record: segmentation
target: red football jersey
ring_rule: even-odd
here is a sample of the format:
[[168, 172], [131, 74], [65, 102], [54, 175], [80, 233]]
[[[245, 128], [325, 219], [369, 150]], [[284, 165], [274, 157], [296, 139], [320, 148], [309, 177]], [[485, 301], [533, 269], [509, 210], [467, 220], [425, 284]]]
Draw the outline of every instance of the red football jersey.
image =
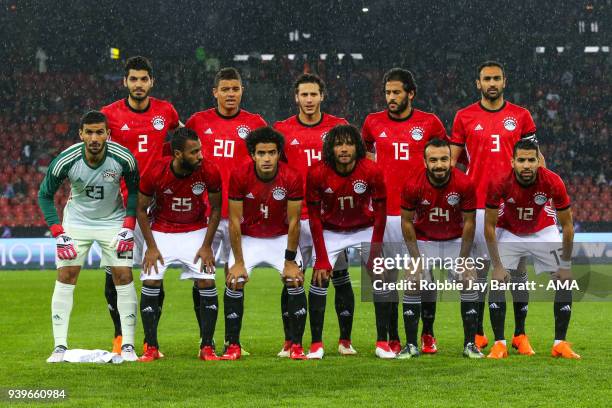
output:
[[457, 112], [454, 120], [451, 137], [451, 143], [465, 147], [468, 159], [467, 173], [474, 184], [477, 192], [477, 208], [481, 209], [485, 206], [487, 190], [491, 175], [505, 174], [511, 167], [512, 152], [515, 143], [522, 138], [535, 135], [536, 127], [528, 110], [508, 102], [504, 102], [502, 108], [496, 111], [487, 110], [478, 102], [477, 102]]
[[377, 164], [367, 159], [360, 159], [353, 170], [349, 175], [340, 175], [331, 167], [322, 162], [318, 163], [311, 167], [308, 173], [306, 192], [306, 199], [308, 203], [315, 202], [321, 202], [321, 216], [323, 228], [329, 230], [347, 231], [369, 227], [374, 225], [374, 212], [371, 204], [371, 200], [383, 200], [387, 197], [383, 174]]
[[283, 162], [279, 162], [276, 176], [270, 181], [264, 182], [257, 176], [254, 163], [250, 162], [234, 169], [231, 176], [229, 188], [229, 199], [243, 201], [243, 220], [241, 224], [241, 234], [254, 237], [265, 238], [288, 234], [287, 201], [300, 201], [304, 199], [302, 177]]
[[457, 239], [463, 235], [463, 212], [475, 211], [476, 207], [475, 190], [468, 177], [460, 171], [453, 168], [448, 182], [443, 186], [439, 187], [432, 185], [427, 176], [425, 168], [414, 179], [409, 179], [402, 190], [402, 208], [415, 212], [414, 226], [418, 240], [432, 240], [436, 241]]
[[412, 177], [424, 168], [423, 157], [423, 151], [426, 143], [433, 138], [447, 139], [447, 133], [440, 119], [434, 114], [421, 111], [414, 108], [407, 118], [399, 120], [390, 117], [387, 110], [370, 114], [366, 118], [362, 131], [363, 139], [369, 152], [376, 152], [376, 160], [383, 171], [388, 192], [387, 207], [387, 214], [394, 216], [400, 215], [400, 197], [403, 185], [407, 177]]
[[[324, 138], [331, 128], [338, 125], [344, 125], [349, 124], [345, 119], [322, 113], [321, 119], [318, 123], [311, 125], [303, 124], [299, 119], [298, 115], [293, 116], [285, 120], [281, 121], [275, 123], [274, 128], [285, 136], [285, 153], [287, 157], [289, 165], [300, 172], [305, 183], [306, 182], [308, 170], [311, 165], [320, 161]], [[305, 203], [302, 204], [302, 219], [308, 219], [308, 211]]]
[[[487, 208], [500, 208], [497, 227], [505, 229], [516, 235], [527, 235], [535, 233], [546, 227], [556, 224], [556, 214], [555, 210], [560, 211], [570, 207], [570, 199], [567, 193], [565, 185], [557, 174], [545, 168], [538, 168], [535, 184], [526, 187], [519, 184], [513, 170], [507, 172], [498, 180], [492, 180], [489, 186], [486, 203]], [[550, 207], [551, 200], [555, 208]]]
[[135, 111], [129, 106], [127, 98], [119, 100], [100, 109], [107, 117], [111, 140], [117, 142], [131, 151], [137, 161], [140, 175], [145, 174], [153, 164], [162, 157], [163, 147], [168, 131], [176, 129], [179, 124], [179, 117], [177, 112], [170, 102], [150, 97], [150, 104], [144, 111]]
[[222, 181], [218, 168], [214, 163], [204, 160], [201, 166], [190, 175], [183, 177], [176, 175], [171, 167], [172, 157], [164, 157], [154, 163], [151, 169], [143, 175], [140, 181], [140, 191], [147, 196], [154, 196], [154, 204], [152, 214], [152, 230], [168, 233], [189, 232], [207, 227], [207, 201], [204, 194], [221, 192]]
[[[246, 162], [251, 160], [244, 140], [251, 131], [267, 125], [260, 115], [250, 113], [241, 109], [236, 115], [229, 117], [223, 116], [214, 108], [193, 114], [187, 121], [185, 126], [196, 131], [202, 143], [202, 153], [204, 158], [216, 163], [221, 173], [223, 184], [228, 187], [232, 170]], [[222, 217], [227, 219], [228, 215], [227, 189], [223, 189]]]

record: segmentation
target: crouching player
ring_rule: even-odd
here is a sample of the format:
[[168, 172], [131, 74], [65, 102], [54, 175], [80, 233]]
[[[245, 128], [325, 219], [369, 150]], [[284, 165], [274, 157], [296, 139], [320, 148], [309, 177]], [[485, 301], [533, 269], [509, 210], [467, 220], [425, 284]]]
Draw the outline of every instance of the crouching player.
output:
[[[102, 251], [101, 267], [109, 266], [117, 292], [117, 304], [122, 332], [121, 356], [128, 362], [138, 359], [133, 347], [137, 308], [137, 299], [132, 277], [132, 252], [134, 244], [135, 213], [139, 178], [136, 161], [129, 151], [116, 143], [108, 141], [109, 131], [105, 115], [97, 111], [91, 111], [82, 116], [79, 133], [82, 142], [69, 147], [57, 156], [50, 165], [38, 192], [39, 204], [56, 242], [56, 260], [58, 276], [52, 298], [51, 313], [55, 347], [47, 362], [62, 362], [67, 348], [67, 335], [76, 281], [93, 241], [97, 241]], [[61, 225], [55, 207], [53, 197], [66, 178], [71, 184], [70, 199], [66, 205]], [[120, 183], [123, 178], [126, 184], [128, 193], [126, 210], [120, 192]]]
[[[564, 183], [558, 175], [547, 169], [539, 166], [539, 148], [535, 141], [522, 139], [513, 146], [512, 170], [488, 186], [485, 219], [485, 235], [493, 266], [493, 280], [500, 282], [512, 281], [511, 289], [513, 297], [521, 296], [526, 306], [528, 301], [527, 274], [517, 274], [517, 267], [521, 257], [533, 255], [535, 273], [550, 272], [552, 278], [560, 282], [572, 281], [571, 258], [574, 231], [569, 199]], [[572, 296], [571, 290], [557, 285], [554, 304], [555, 335], [552, 350], [553, 357], [580, 359], [565, 340], [571, 314]], [[497, 359], [504, 358], [508, 356], [504, 332], [506, 310], [505, 289], [490, 290], [489, 300], [490, 318], [495, 337], [495, 343], [487, 357]], [[564, 236], [561, 241], [556, 223], [558, 217]], [[515, 335], [513, 346], [520, 344]], [[522, 330], [524, 334], [524, 318]], [[554, 209], [550, 206], [551, 199]]]
[[[323, 161], [312, 166], [308, 172], [306, 192], [310, 227], [316, 254], [311, 286], [321, 290], [328, 286], [334, 264], [347, 248], [354, 248], [362, 251], [362, 259], [368, 259], [368, 267], [371, 262], [371, 257], [376, 251], [361, 247], [363, 242], [371, 242], [373, 248], [380, 248], [385, 229], [386, 217], [386, 191], [382, 172], [375, 163], [365, 158], [365, 147], [358, 130], [351, 125], [338, 125], [330, 130], [324, 141], [323, 150]], [[395, 354], [389, 347], [387, 338], [391, 303], [387, 301], [375, 302], [377, 334], [376, 355], [382, 358], [394, 358]], [[311, 302], [325, 302], [325, 296], [312, 297]], [[321, 358], [322, 354], [318, 355], [311, 345], [311, 353], [316, 358]], [[311, 305], [311, 309], [316, 309], [319, 305]], [[380, 294], [375, 293], [375, 298], [379, 298]]]
[[226, 342], [230, 343], [221, 359], [234, 360], [241, 358], [240, 333], [244, 307], [244, 286], [254, 268], [261, 265], [271, 266], [279, 272], [288, 292], [289, 330], [292, 344], [289, 358], [298, 360], [305, 359], [302, 343], [306, 320], [306, 297], [303, 286], [302, 260], [298, 250], [301, 204], [303, 197], [303, 182], [298, 172], [279, 160], [284, 157], [284, 137], [268, 126], [252, 131], [246, 138], [247, 149], [253, 161], [237, 168], [231, 173], [229, 191], [229, 229], [231, 248], [224, 300]]
[[[426, 143], [424, 154], [426, 168], [417, 173], [416, 177], [406, 183], [402, 192], [402, 229], [409, 255], [415, 260], [424, 255], [426, 259], [444, 260], [450, 258], [455, 262], [462, 260], [461, 274], [458, 263], [453, 270], [448, 270], [449, 278], [462, 281], [464, 288], [460, 293], [462, 318], [464, 331], [464, 356], [471, 358], [480, 358], [485, 357], [474, 344], [477, 326], [477, 306], [478, 294], [471, 286], [469, 280], [473, 280], [473, 265], [469, 266], [467, 261], [473, 243], [475, 227], [475, 193], [473, 185], [464, 174], [450, 165], [450, 146], [447, 141], [435, 138]], [[421, 298], [419, 292], [405, 293], [403, 300], [403, 314], [407, 340], [405, 348], [399, 353], [398, 358], [402, 359], [418, 356], [417, 339], [418, 326], [421, 313]], [[423, 264], [419, 263], [416, 276], [419, 280], [420, 271], [424, 270], [424, 280], [433, 281], [432, 270], [429, 265], [423, 268]]]
[[[161, 358], [157, 336], [159, 317], [158, 310], [162, 283], [166, 269], [171, 264], [182, 265], [181, 279], [192, 279], [199, 290], [200, 326], [201, 343], [199, 356], [203, 360], [217, 360], [214, 350], [213, 338], [218, 312], [218, 304], [215, 283], [215, 267], [212, 243], [221, 215], [221, 176], [215, 163], [203, 160], [200, 141], [193, 129], [179, 128], [171, 138], [172, 157], [166, 156], [156, 162], [141, 180], [137, 212], [138, 220], [146, 245], [141, 276], [143, 283], [141, 294], [141, 315], [147, 347], [139, 361], [148, 362]], [[147, 210], [153, 202], [152, 225], [150, 225]], [[210, 218], [206, 218], [207, 205], [205, 195], [211, 207]]]

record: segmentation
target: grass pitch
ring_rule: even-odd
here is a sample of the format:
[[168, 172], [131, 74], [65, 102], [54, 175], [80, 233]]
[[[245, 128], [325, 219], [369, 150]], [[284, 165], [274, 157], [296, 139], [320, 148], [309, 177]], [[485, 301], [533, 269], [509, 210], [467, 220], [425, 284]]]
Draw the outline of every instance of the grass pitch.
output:
[[[575, 302], [568, 337], [582, 358], [581, 362], [550, 358], [553, 333], [552, 303], [538, 302], [531, 303], [526, 329], [537, 354], [532, 357], [519, 356], [511, 350], [508, 360], [469, 360], [462, 357], [462, 329], [458, 302], [439, 302], [435, 328], [440, 350], [437, 355], [408, 360], [381, 361], [373, 356], [375, 336], [373, 304], [359, 302], [359, 270], [352, 270], [357, 301], [353, 340], [359, 356], [342, 357], [335, 353], [338, 331], [333, 302], [333, 288], [329, 291], [324, 340], [327, 355], [323, 361], [292, 361], [275, 357], [281, 347], [283, 338], [279, 307], [281, 285], [277, 273], [269, 269], [257, 269], [246, 287], [242, 342], [251, 355], [239, 361], [203, 362], [197, 359], [199, 337], [191, 300], [191, 283], [178, 281], [178, 270], [168, 271], [165, 282], [166, 296], [159, 332], [160, 347], [167, 358], [148, 364], [49, 364], [45, 362], [53, 346], [50, 318], [50, 303], [56, 271], [0, 271], [0, 337], [2, 357], [0, 361], [0, 406], [25, 406], [42, 404], [34, 401], [12, 402], [7, 398], [7, 389], [66, 389], [67, 400], [44, 405], [114, 407], [191, 406], [195, 407], [246, 406], [252, 407], [277, 406], [307, 407], [354, 406], [399, 407], [408, 405], [433, 407], [536, 406], [609, 406], [612, 359], [611, 304], [606, 302]], [[103, 292], [104, 272], [100, 270], [82, 271], [76, 290], [69, 332], [69, 347], [111, 349], [112, 324], [107, 311]], [[215, 338], [218, 345], [223, 343], [223, 319], [220, 312]], [[512, 311], [509, 306], [506, 331], [509, 341], [513, 328]], [[137, 343], [142, 341], [142, 326], [138, 321]], [[486, 333], [492, 337], [487, 315], [485, 322]], [[308, 327], [305, 336], [305, 348], [310, 344]], [[220, 279], [217, 288], [224, 287]]]

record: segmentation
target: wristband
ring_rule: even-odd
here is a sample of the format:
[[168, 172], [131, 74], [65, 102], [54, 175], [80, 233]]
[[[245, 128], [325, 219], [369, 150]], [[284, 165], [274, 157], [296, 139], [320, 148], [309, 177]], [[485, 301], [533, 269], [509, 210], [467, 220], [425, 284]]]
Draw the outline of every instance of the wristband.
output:
[[560, 259], [559, 262], [559, 267], [565, 269], [570, 269], [571, 267], [571, 259], [570, 261], [566, 261], [562, 259]]
[[135, 229], [136, 219], [136, 218], [132, 216], [128, 216], [124, 218], [123, 227], [126, 228], [133, 230]]
[[50, 230], [52, 235], [54, 238], [65, 232], [61, 224], [54, 224], [50, 226]]
[[285, 260], [290, 261], [294, 261], [296, 257], [297, 253], [297, 251], [293, 251], [286, 249], [285, 254]]

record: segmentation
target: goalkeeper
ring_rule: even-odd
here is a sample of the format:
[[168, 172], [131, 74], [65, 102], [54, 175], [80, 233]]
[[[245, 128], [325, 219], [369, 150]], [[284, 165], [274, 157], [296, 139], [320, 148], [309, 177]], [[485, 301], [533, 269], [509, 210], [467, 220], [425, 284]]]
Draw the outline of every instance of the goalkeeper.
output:
[[[51, 315], [55, 347], [47, 362], [62, 362], [67, 346], [67, 335], [75, 285], [83, 263], [93, 242], [97, 241], [102, 250], [101, 265], [111, 267], [118, 298], [117, 306], [120, 315], [123, 338], [121, 355], [126, 362], [138, 360], [133, 346], [136, 323], [137, 299], [131, 272], [135, 214], [139, 179], [136, 161], [128, 150], [116, 143], [108, 141], [109, 133], [106, 116], [99, 111], [90, 111], [81, 118], [79, 133], [82, 142], [71, 146], [59, 154], [50, 165], [39, 189], [39, 204], [52, 234], [56, 239], [56, 260], [58, 275], [52, 298]], [[70, 197], [65, 208], [61, 225], [54, 204], [54, 195], [65, 179], [69, 179], [71, 187]], [[120, 192], [120, 182], [123, 177], [128, 189], [127, 210], [124, 206]]]

